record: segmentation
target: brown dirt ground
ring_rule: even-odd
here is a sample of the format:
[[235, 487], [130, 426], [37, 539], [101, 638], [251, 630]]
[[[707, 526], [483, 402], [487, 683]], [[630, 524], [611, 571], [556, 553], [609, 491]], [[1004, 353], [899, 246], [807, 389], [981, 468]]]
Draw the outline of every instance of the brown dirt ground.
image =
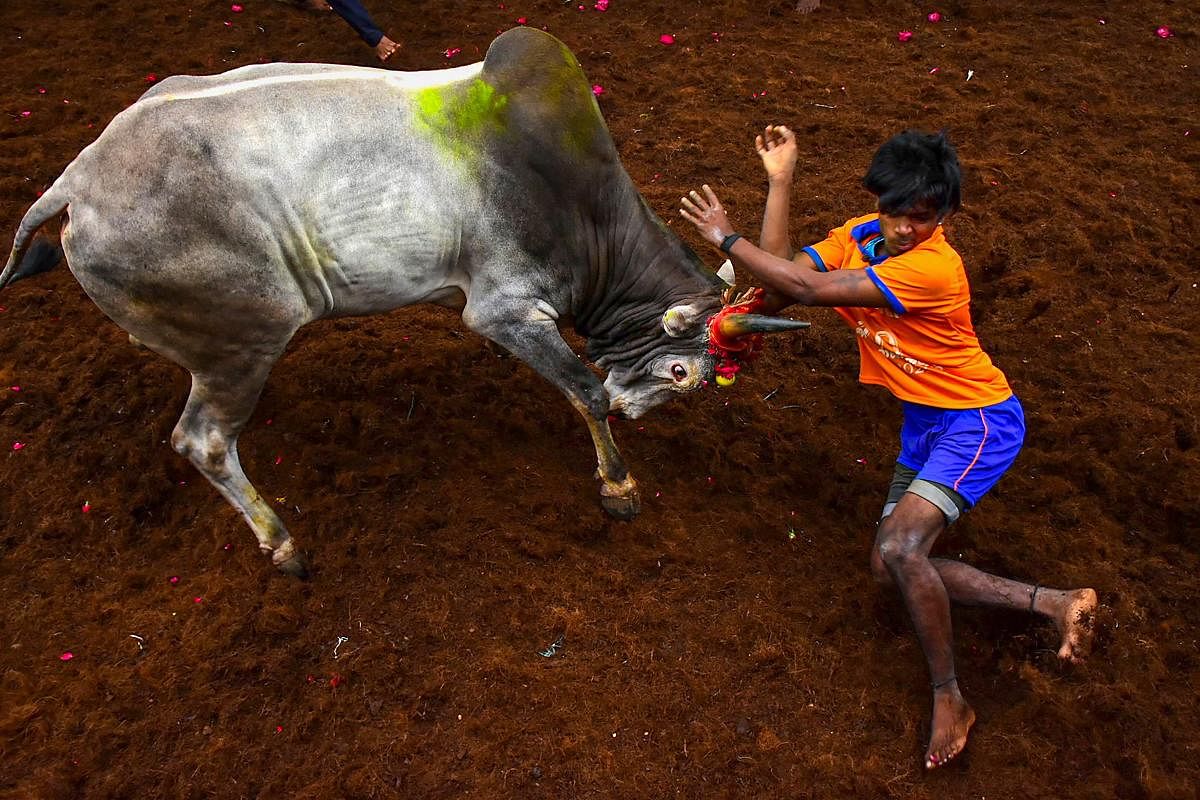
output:
[[[1095, 585], [1103, 598], [1094, 657], [1074, 671], [1056, 665], [1052, 628], [1022, 615], [956, 610], [958, 670], [981, 719], [965, 756], [929, 776], [919, 766], [929, 715], [925, 668], [900, 602], [872, 584], [866, 557], [895, 450], [899, 406], [881, 391], [857, 385], [854, 338], [829, 311], [812, 311], [812, 331], [774, 342], [734, 389], [686, 397], [616, 431], [646, 501], [635, 523], [613, 523], [599, 510], [588, 434], [570, 405], [523, 364], [495, 357], [447, 311], [411, 309], [376, 318], [322, 322], [304, 330], [276, 369], [240, 446], [248, 474], [272, 498], [316, 568], [308, 583], [275, 574], [232, 509], [165, 443], [187, 391], [184, 372], [127, 342], [62, 268], [0, 294], [0, 796], [25, 798], [194, 797], [412, 798], [907, 797], [1195, 797], [1198, 767], [1197, 490], [1200, 485], [1197, 364], [1200, 9], [1188, 2], [836, 2], [804, 17], [786, 2], [613, 0], [606, 14], [551, 0], [368, 3], [379, 23], [407, 45], [389, 68], [425, 69], [477, 60], [493, 36], [523, 16], [566, 41], [604, 92], [600, 102], [629, 172], [659, 215], [674, 221], [678, 195], [705, 180], [716, 185], [743, 230], [756, 229], [765, 190], [751, 138], [769, 121], [794, 125], [805, 153], [793, 205], [795, 239], [812, 241], [871, 201], [855, 184], [876, 144], [903, 127], [949, 128], [965, 165], [965, 207], [949, 227], [973, 280], [975, 327], [1027, 406], [1029, 444], [1002, 483], [938, 548], [991, 571], [1060, 586]], [[212, 72], [260, 61], [374, 62], [344, 24], [262, 0], [181, 3], [5, 0], [0, 11], [0, 219], [9, 233], [40, 190], [158, 75]], [[551, 659], [537, 653], [561, 633], [566, 649]], [[709, 260], [717, 261], [690, 230], [679, 231]]]

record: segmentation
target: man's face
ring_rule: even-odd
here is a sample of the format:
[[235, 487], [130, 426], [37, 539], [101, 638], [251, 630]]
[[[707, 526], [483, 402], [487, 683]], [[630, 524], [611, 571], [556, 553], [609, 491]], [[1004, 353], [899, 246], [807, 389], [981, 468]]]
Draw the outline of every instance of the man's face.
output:
[[897, 256], [912, 249], [932, 236], [941, 220], [936, 211], [926, 202], [905, 211], [889, 215], [881, 211], [879, 216], [881, 231], [885, 240], [885, 248], [890, 256]]

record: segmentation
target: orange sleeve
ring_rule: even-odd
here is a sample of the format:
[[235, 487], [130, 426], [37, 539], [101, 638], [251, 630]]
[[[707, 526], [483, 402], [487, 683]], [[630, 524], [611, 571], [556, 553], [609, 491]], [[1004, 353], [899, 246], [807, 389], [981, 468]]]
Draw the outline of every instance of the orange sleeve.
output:
[[815, 263], [819, 271], [823, 272], [840, 269], [844, 261], [846, 249], [849, 245], [849, 229], [847, 224], [840, 227], [830, 230], [826, 239], [802, 249]]
[[867, 269], [867, 273], [886, 297], [893, 311], [900, 314], [916, 311], [948, 310], [958, 304], [962, 290], [959, 263], [947, 254], [935, 251], [908, 252], [888, 259], [881, 264]]

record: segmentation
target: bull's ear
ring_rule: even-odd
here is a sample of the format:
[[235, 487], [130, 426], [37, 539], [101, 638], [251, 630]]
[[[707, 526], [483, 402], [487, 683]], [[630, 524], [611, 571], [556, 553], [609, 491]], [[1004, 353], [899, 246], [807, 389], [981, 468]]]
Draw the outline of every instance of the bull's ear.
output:
[[663, 328], [670, 337], [682, 337], [697, 324], [702, 313], [701, 309], [691, 304], [672, 306], [663, 315], [662, 320]]

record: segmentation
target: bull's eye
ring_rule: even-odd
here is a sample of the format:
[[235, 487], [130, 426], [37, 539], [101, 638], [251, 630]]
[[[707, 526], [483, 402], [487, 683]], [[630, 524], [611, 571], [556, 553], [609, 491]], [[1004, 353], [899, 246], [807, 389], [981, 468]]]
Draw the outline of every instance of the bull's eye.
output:
[[678, 382], [687, 379], [687, 371], [683, 365], [679, 364], [674, 364], [671, 368], [671, 372], [674, 380]]

